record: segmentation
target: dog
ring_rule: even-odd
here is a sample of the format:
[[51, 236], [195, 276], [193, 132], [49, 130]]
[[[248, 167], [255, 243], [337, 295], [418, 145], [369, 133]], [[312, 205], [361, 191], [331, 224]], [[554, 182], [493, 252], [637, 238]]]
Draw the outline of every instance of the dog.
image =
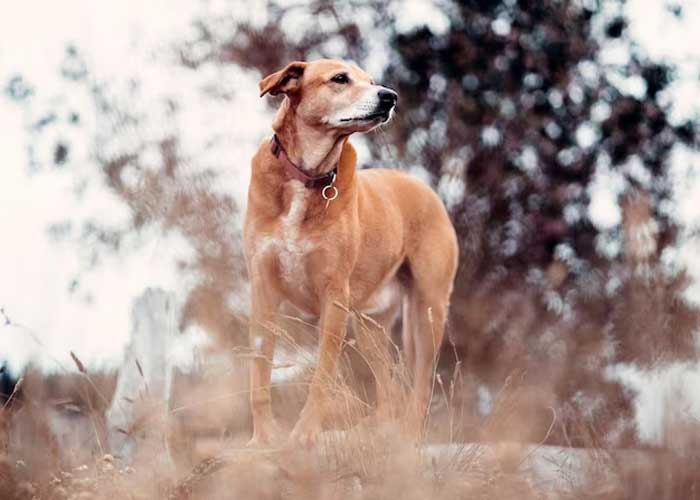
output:
[[[253, 418], [253, 434], [249, 446], [267, 446], [281, 436], [271, 408], [270, 383], [275, 340], [274, 327], [280, 306], [288, 304], [319, 319], [319, 359], [304, 406], [289, 438], [293, 443], [311, 443], [322, 429], [327, 399], [323, 387], [334, 378], [344, 338], [349, 309], [365, 312], [389, 332], [402, 308], [403, 314], [402, 343], [406, 362], [412, 373], [412, 391], [416, 413], [424, 419], [431, 395], [433, 370], [441, 343], [458, 260], [457, 234], [439, 197], [423, 183], [400, 171], [385, 169], [356, 170], [356, 151], [347, 139], [355, 132], [368, 132], [391, 120], [399, 95], [376, 83], [358, 66], [341, 61], [324, 59], [310, 62], [296, 61], [259, 81], [260, 95], [285, 95], [271, 126], [275, 135], [263, 141], [253, 158], [243, 239], [245, 257], [251, 285], [250, 340], [254, 352], [250, 370], [251, 407]], [[373, 339], [357, 340], [362, 345]]]

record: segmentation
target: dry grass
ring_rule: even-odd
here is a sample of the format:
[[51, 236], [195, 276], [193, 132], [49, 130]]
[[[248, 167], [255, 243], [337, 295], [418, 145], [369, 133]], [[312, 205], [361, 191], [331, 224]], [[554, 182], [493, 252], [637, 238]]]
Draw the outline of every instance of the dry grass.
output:
[[[339, 376], [325, 385], [330, 402], [327, 429], [312, 448], [302, 449], [284, 444], [270, 450], [252, 450], [242, 447], [250, 432], [244, 362], [253, 353], [241, 348], [234, 352], [235, 363], [201, 369], [197, 375], [179, 375], [181, 384], [167, 424], [168, 443], [142, 439], [140, 451], [129, 464], [109, 454], [104, 436], [104, 411], [115, 383], [110, 375], [90, 374], [76, 357], [77, 373], [47, 378], [31, 371], [0, 411], [0, 499], [208, 499], [390, 499], [492, 499], [590, 498], [603, 500], [700, 498], [699, 459], [694, 449], [626, 455], [607, 449], [596, 429], [579, 420], [578, 427], [542, 395], [548, 391], [529, 382], [527, 372], [515, 366], [499, 388], [488, 417], [475, 417], [470, 391], [470, 375], [465, 374], [454, 345], [442, 354], [458, 360], [436, 365], [433, 410], [418, 433], [409, 425], [410, 379], [398, 347], [391, 341], [387, 350], [377, 341], [369, 352], [358, 348], [357, 336], [362, 332], [377, 340], [386, 334], [371, 319], [352, 311], [354, 335], [347, 339]], [[304, 401], [310, 374], [308, 368], [296, 380], [273, 387], [274, 410], [287, 430], [292, 426]], [[546, 482], [532, 468], [557, 431], [593, 451], [583, 464], [571, 467], [571, 456], [565, 452], [545, 467], [554, 479]], [[280, 349], [305, 355], [316, 336], [315, 328], [292, 318], [282, 318], [275, 331]], [[153, 425], [133, 430], [134, 434], [167, 432]], [[374, 412], [376, 398], [383, 396], [387, 403], [380, 414]], [[150, 402], [140, 401], [147, 422]], [[686, 427], [683, 433], [697, 433], [699, 426]], [[377, 390], [372, 380], [380, 378]]]

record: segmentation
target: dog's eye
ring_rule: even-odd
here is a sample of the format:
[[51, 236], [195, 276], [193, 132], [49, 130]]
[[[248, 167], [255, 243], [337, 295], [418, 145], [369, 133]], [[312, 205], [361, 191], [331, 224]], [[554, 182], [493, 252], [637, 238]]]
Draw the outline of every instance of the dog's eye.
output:
[[331, 79], [333, 82], [341, 84], [346, 84], [350, 82], [348, 75], [345, 73], [341, 73], [334, 75]]

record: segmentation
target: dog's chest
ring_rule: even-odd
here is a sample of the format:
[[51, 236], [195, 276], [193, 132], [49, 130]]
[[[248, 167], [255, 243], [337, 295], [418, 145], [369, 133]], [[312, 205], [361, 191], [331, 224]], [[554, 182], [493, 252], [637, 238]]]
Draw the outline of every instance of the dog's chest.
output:
[[261, 239], [258, 250], [264, 253], [272, 253], [278, 260], [281, 279], [287, 283], [304, 283], [306, 276], [306, 259], [309, 253], [315, 248], [315, 244], [303, 235], [302, 226], [309, 204], [309, 198], [312, 194], [300, 181], [292, 180], [285, 185], [286, 194], [289, 199], [288, 208], [280, 218], [275, 230]]

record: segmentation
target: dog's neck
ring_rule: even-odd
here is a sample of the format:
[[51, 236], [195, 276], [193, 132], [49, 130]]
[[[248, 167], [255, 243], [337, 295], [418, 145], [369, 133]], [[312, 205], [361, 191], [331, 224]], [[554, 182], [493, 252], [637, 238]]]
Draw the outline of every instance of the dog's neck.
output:
[[332, 134], [325, 130], [321, 130], [304, 124], [289, 107], [283, 105], [278, 114], [273, 124], [273, 128], [290, 161], [304, 172], [311, 176], [319, 176], [329, 172], [337, 166], [345, 143], [349, 135]]

